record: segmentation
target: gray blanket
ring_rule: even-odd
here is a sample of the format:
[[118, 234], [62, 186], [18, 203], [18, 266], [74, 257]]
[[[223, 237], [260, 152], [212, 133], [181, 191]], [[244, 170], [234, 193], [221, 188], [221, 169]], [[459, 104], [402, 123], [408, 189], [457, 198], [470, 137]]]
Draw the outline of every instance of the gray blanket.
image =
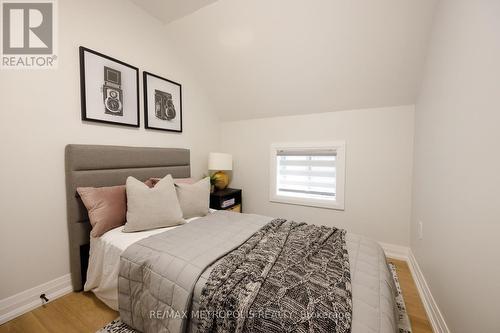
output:
[[[143, 332], [162, 332], [177, 333], [184, 332], [189, 319], [191, 302], [194, 286], [202, 280], [206, 280], [212, 269], [219, 266], [213, 264], [245, 242], [271, 220], [267, 217], [221, 211], [173, 230], [146, 238], [130, 246], [122, 255], [120, 261], [119, 286], [119, 307], [122, 320], [131, 327]], [[349, 285], [339, 288], [347, 292]], [[338, 313], [351, 313], [342, 309]], [[190, 323], [198, 323], [198, 317]], [[206, 278], [199, 279], [202, 272]], [[199, 302], [195, 302], [196, 308]]]
[[228, 333], [232, 332], [259, 333], [298, 332], [335, 333], [351, 332], [352, 304], [349, 259], [345, 238], [345, 230], [276, 219], [266, 225], [242, 245], [223, 258], [213, 269], [201, 294], [198, 333]]
[[220, 211], [170, 231], [152, 236], [137, 242], [127, 248], [121, 256], [118, 286], [119, 293], [118, 298], [120, 315], [123, 322], [142, 332], [160, 333], [164, 332], [173, 333], [185, 332], [186, 328], [193, 289], [199, 277], [207, 267], [242, 244], [270, 220], [270, 218], [256, 215]]

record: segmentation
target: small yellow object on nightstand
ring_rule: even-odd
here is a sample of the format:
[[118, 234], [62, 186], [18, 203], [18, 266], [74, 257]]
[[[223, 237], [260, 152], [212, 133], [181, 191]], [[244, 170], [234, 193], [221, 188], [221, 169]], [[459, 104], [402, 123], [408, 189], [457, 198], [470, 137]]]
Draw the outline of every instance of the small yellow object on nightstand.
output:
[[229, 178], [227, 174], [221, 171], [217, 172], [211, 177], [214, 179], [214, 186], [219, 190], [225, 189], [228, 185], [229, 181]]

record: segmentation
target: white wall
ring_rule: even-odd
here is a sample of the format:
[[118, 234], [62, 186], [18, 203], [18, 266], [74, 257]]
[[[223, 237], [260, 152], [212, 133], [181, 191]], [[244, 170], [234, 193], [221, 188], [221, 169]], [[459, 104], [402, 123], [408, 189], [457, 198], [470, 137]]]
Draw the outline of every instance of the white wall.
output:
[[[411, 231], [411, 247], [449, 327], [452, 332], [500, 332], [499, 302], [500, 298], [500, 157], [499, 153], [500, 131], [500, 1], [486, 0], [442, 0], [438, 6], [425, 76], [416, 108], [416, 125], [413, 212]], [[418, 239], [417, 220], [423, 221], [423, 239]]]
[[[404, 245], [409, 245], [409, 231], [411, 182], [413, 150], [414, 106], [402, 106], [398, 107], [349, 111], [227, 122], [222, 123], [222, 142], [221, 149], [232, 154], [234, 159], [233, 178], [231, 186], [243, 189], [244, 212], [263, 214], [276, 217], [284, 217], [314, 223], [338, 226], [359, 234], [363, 234], [383, 242]], [[322, 141], [346, 140], [346, 168], [345, 211], [339, 211], [269, 202], [269, 160], [270, 144], [278, 142]]]
[[[0, 71], [0, 245], [0, 299], [69, 273], [69, 268], [64, 179], [64, 146], [69, 143], [84, 143], [191, 148], [193, 175], [200, 176], [206, 169], [207, 154], [218, 144], [217, 124], [203, 92], [195, 83], [194, 78], [173, 55], [174, 50], [164, 39], [164, 26], [129, 1], [65, 0], [59, 2], [59, 66], [58, 70], [22, 71]], [[173, 134], [114, 126], [83, 123], [80, 119], [80, 99], [78, 49], [80, 44], [183, 84], [184, 134]]]

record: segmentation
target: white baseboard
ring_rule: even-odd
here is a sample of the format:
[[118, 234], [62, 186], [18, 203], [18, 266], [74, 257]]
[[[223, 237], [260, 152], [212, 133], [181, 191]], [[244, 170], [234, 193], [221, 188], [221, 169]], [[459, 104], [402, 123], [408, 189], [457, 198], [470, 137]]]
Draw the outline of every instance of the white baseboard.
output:
[[0, 325], [14, 318], [32, 310], [42, 305], [42, 301], [39, 296], [44, 293], [50, 301], [72, 292], [71, 279], [70, 274], [68, 274], [50, 281], [7, 298], [0, 300]]
[[389, 257], [395, 259], [406, 261], [408, 261], [409, 255], [409, 248], [405, 246], [391, 244], [380, 242], [379, 243], [382, 247], [387, 257]]
[[434, 332], [437, 333], [450, 333], [450, 331], [438, 306], [431, 292], [422, 272], [410, 248], [407, 262], [408, 264], [421, 299]]
[[422, 272], [410, 248], [408, 247], [397, 245], [379, 242], [383, 249], [387, 257], [400, 260], [406, 261], [409, 267], [418, 292], [434, 332], [437, 333], [451, 333], [445, 322], [444, 318], [437, 305], [433, 297]]

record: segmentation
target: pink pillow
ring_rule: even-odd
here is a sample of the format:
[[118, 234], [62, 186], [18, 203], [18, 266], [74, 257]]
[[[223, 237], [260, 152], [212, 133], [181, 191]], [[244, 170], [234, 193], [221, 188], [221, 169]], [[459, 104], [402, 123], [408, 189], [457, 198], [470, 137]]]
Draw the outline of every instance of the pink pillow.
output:
[[178, 179], [174, 179], [174, 183], [177, 184], [195, 184], [196, 182], [196, 180], [192, 178], [176, 178]]
[[126, 200], [126, 187], [122, 184], [121, 186], [103, 187], [96, 188], [90, 187], [80, 187], [76, 189], [88, 211], [89, 220], [92, 226], [91, 237], [99, 237], [109, 230], [125, 224], [127, 207]]
[[[197, 182], [192, 178], [177, 178], [175, 179], [174, 180], [174, 184], [193, 184]], [[162, 178], [150, 178], [144, 183], [150, 187], [154, 187]], [[151, 184], [152, 186], [149, 185]]]
[[[161, 178], [151, 178], [145, 181], [144, 182], [149, 188], [153, 188], [156, 184]], [[157, 179], [159, 180], [156, 180]]]

